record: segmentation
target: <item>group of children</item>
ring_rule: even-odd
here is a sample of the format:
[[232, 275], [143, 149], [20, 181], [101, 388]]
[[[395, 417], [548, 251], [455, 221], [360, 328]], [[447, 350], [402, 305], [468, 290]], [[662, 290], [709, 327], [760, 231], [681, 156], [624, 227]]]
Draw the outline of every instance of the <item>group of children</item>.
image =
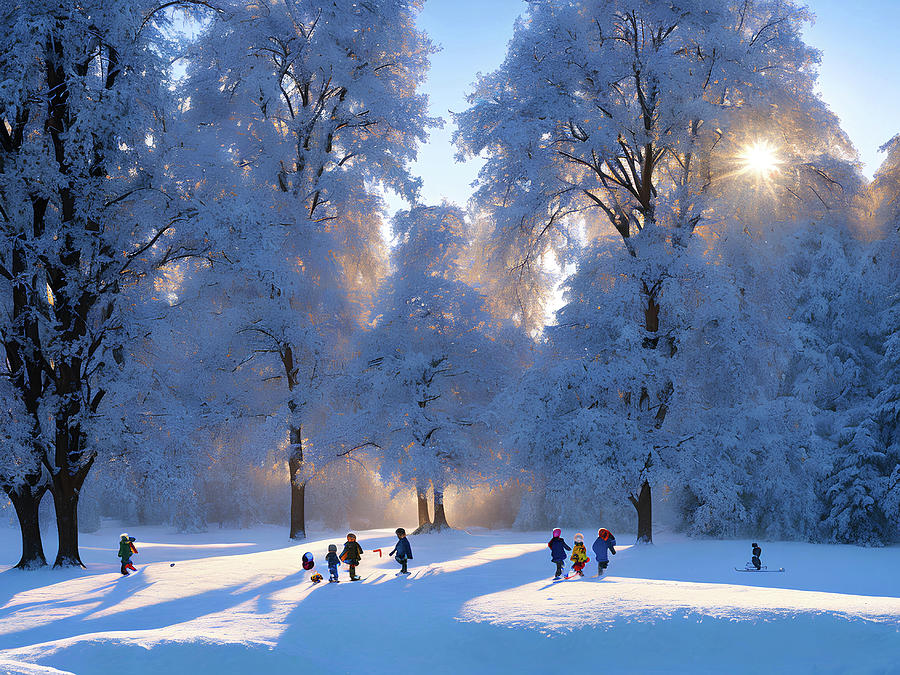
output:
[[[363, 551], [354, 533], [348, 533], [342, 552], [338, 556], [336, 544], [330, 544], [325, 560], [329, 571], [329, 583], [335, 583], [339, 582], [338, 568], [342, 562], [348, 564], [350, 581], [358, 581], [363, 578], [356, 574], [356, 568], [360, 564]], [[394, 557], [401, 567], [399, 574], [409, 574], [407, 567], [408, 560], [413, 558], [411, 547], [404, 528], [398, 528], [394, 531], [398, 539], [394, 548], [388, 555]], [[322, 575], [315, 571], [314, 555], [308, 552], [303, 555], [302, 567], [305, 571], [314, 571], [309, 580], [316, 584], [324, 579]]]
[[[561, 536], [561, 529], [555, 528], [547, 547], [551, 549], [551, 560], [556, 566], [555, 581], [561, 578], [566, 558], [566, 552], [571, 551], [569, 558], [573, 564], [570, 575], [584, 576], [583, 570], [586, 564], [590, 562], [584, 542], [584, 536], [577, 532], [574, 537], [574, 547], [570, 547]], [[341, 554], [337, 555], [337, 546], [330, 543], [325, 560], [329, 571], [329, 582], [334, 583], [339, 581], [338, 568], [342, 562], [349, 565], [349, 577], [352, 582], [363, 579], [355, 573], [364, 552], [354, 533], [348, 533]], [[608, 529], [600, 527], [597, 538], [592, 547], [598, 567], [598, 576], [602, 576], [609, 563], [608, 551], [615, 555], [616, 540]], [[408, 560], [413, 558], [411, 547], [404, 528], [397, 528], [395, 532], [397, 539], [396, 545], [388, 555], [394, 557], [401, 567], [399, 574], [409, 574], [407, 567]], [[121, 559], [121, 574], [127, 576], [129, 570], [136, 571], [131, 562], [131, 556], [136, 553], [135, 538], [123, 533], [120, 538], [118, 555]], [[313, 554], [308, 552], [303, 555], [302, 568], [313, 573], [309, 579], [314, 583], [322, 581], [324, 577], [316, 571]], [[757, 547], [754, 543], [754, 565], [759, 569]]]
[[[569, 576], [577, 575], [584, 576], [583, 570], [586, 564], [590, 562], [584, 542], [584, 535], [577, 532], [574, 537], [574, 547], [570, 547], [561, 536], [561, 529], [557, 528], [552, 531], [552, 539], [547, 543], [551, 551], [551, 560], [556, 566], [555, 581], [561, 578], [566, 558], [566, 551], [571, 551], [572, 570]], [[598, 531], [598, 536], [592, 547], [598, 567], [598, 576], [602, 576], [609, 563], [608, 553], [616, 554], [615, 546], [616, 541], [610, 530], [601, 527]]]

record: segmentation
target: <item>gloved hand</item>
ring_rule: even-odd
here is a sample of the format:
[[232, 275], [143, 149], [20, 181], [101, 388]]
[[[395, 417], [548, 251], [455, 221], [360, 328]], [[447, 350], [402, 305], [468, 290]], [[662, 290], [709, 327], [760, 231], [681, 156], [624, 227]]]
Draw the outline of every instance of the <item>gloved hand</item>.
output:
[[614, 556], [616, 553], [616, 551], [614, 547], [612, 549], [611, 547], [611, 552]]

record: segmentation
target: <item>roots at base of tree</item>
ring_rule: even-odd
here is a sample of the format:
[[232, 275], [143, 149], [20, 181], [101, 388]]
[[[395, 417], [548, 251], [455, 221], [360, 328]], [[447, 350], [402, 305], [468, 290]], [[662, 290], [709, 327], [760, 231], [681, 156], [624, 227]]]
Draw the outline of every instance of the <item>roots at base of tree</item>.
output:
[[70, 568], [75, 567], [85, 569], [87, 568], [80, 559], [67, 556], [57, 557], [57, 560], [53, 563], [53, 568]]
[[17, 569], [28, 571], [37, 570], [49, 566], [45, 559], [33, 559], [28, 561], [21, 561], [13, 567]]
[[448, 524], [442, 524], [427, 523], [420, 526], [410, 534], [414, 535], [435, 533], [452, 529]]

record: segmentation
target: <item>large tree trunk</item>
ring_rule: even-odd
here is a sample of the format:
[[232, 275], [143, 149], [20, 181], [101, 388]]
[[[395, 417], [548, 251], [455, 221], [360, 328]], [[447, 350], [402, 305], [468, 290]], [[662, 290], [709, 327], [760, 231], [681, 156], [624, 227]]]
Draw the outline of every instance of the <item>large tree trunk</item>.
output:
[[433, 521], [428, 518], [428, 508], [424, 490], [417, 485], [417, 498], [419, 517], [419, 527], [411, 534], [425, 534], [450, 528], [446, 518], [443, 500], [443, 486], [437, 484], [432, 481], [434, 500], [434, 517]]
[[306, 538], [305, 525], [305, 483], [300, 476], [303, 460], [302, 437], [302, 428], [291, 426], [290, 431], [291, 453], [289, 459], [291, 494], [290, 519], [290, 539], [301, 540]]
[[426, 526], [430, 526], [432, 523], [428, 508], [427, 495], [425, 488], [417, 485], [416, 491], [418, 514], [418, 528], [420, 529]]
[[48, 487], [44, 482], [36, 487], [24, 482], [20, 487], [5, 490], [13, 504], [19, 523], [22, 539], [22, 555], [15, 567], [21, 569], [34, 569], [46, 566], [47, 563], [43, 548], [40, 530], [39, 509], [41, 501], [46, 492]]
[[59, 472], [52, 477], [51, 493], [54, 501], [58, 534], [59, 547], [54, 567], [85, 567], [80, 557], [78, 541], [79, 537], [77, 511], [80, 492], [89, 469], [89, 465], [80, 470], [74, 475], [70, 475], [65, 471]]
[[433, 490], [434, 496], [434, 518], [432, 526], [433, 531], [437, 531], [450, 528], [446, 518], [443, 500], [443, 485], [434, 484]]
[[638, 522], [636, 543], [652, 543], [652, 509], [651, 488], [648, 482], [645, 480], [642, 485], [638, 498], [635, 498], [633, 494], [629, 494], [629, 499], [635, 508], [637, 513]]
[[80, 425], [72, 422], [82, 411], [77, 397], [72, 393], [76, 388], [74, 374], [80, 372], [80, 364], [58, 365], [61, 384], [58, 390], [69, 393], [69, 400], [58, 410], [53, 466], [46, 466], [51, 473], [50, 491], [53, 497], [56, 515], [59, 548], [53, 567], [85, 567], [79, 554], [78, 505], [81, 490], [96, 456], [86, 451], [87, 438]]

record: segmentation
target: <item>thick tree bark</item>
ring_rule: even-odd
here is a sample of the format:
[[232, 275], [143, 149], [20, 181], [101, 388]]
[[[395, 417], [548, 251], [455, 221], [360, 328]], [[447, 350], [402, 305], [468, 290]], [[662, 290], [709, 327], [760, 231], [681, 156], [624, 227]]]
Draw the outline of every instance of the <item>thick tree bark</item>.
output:
[[56, 514], [59, 547], [54, 567], [85, 567], [80, 557], [78, 523], [77, 513], [80, 491], [89, 470], [90, 464], [80, 470], [74, 475], [70, 475], [65, 471], [61, 471], [52, 477], [51, 493], [53, 497]]
[[638, 522], [636, 543], [652, 543], [652, 509], [651, 488], [648, 482], [645, 480], [642, 485], [639, 495], [636, 499], [633, 494], [629, 494], [629, 499], [635, 508], [637, 513]]
[[419, 515], [419, 527], [411, 534], [426, 534], [450, 528], [446, 518], [443, 500], [443, 488], [432, 483], [434, 499], [434, 517], [433, 521], [428, 518], [428, 510], [425, 490], [417, 486], [417, 499]]
[[427, 494], [424, 488], [417, 486], [416, 492], [418, 513], [418, 528], [420, 529], [426, 526], [430, 526], [432, 523], [428, 508]]
[[432, 526], [433, 531], [437, 531], [450, 528], [446, 518], [443, 500], [443, 487], [434, 486], [434, 518]]
[[22, 540], [22, 555], [15, 567], [21, 569], [34, 569], [46, 566], [47, 563], [43, 548], [40, 530], [39, 511], [40, 503], [47, 490], [47, 484], [40, 484], [36, 487], [24, 482], [20, 487], [5, 490], [13, 504], [18, 519]]

